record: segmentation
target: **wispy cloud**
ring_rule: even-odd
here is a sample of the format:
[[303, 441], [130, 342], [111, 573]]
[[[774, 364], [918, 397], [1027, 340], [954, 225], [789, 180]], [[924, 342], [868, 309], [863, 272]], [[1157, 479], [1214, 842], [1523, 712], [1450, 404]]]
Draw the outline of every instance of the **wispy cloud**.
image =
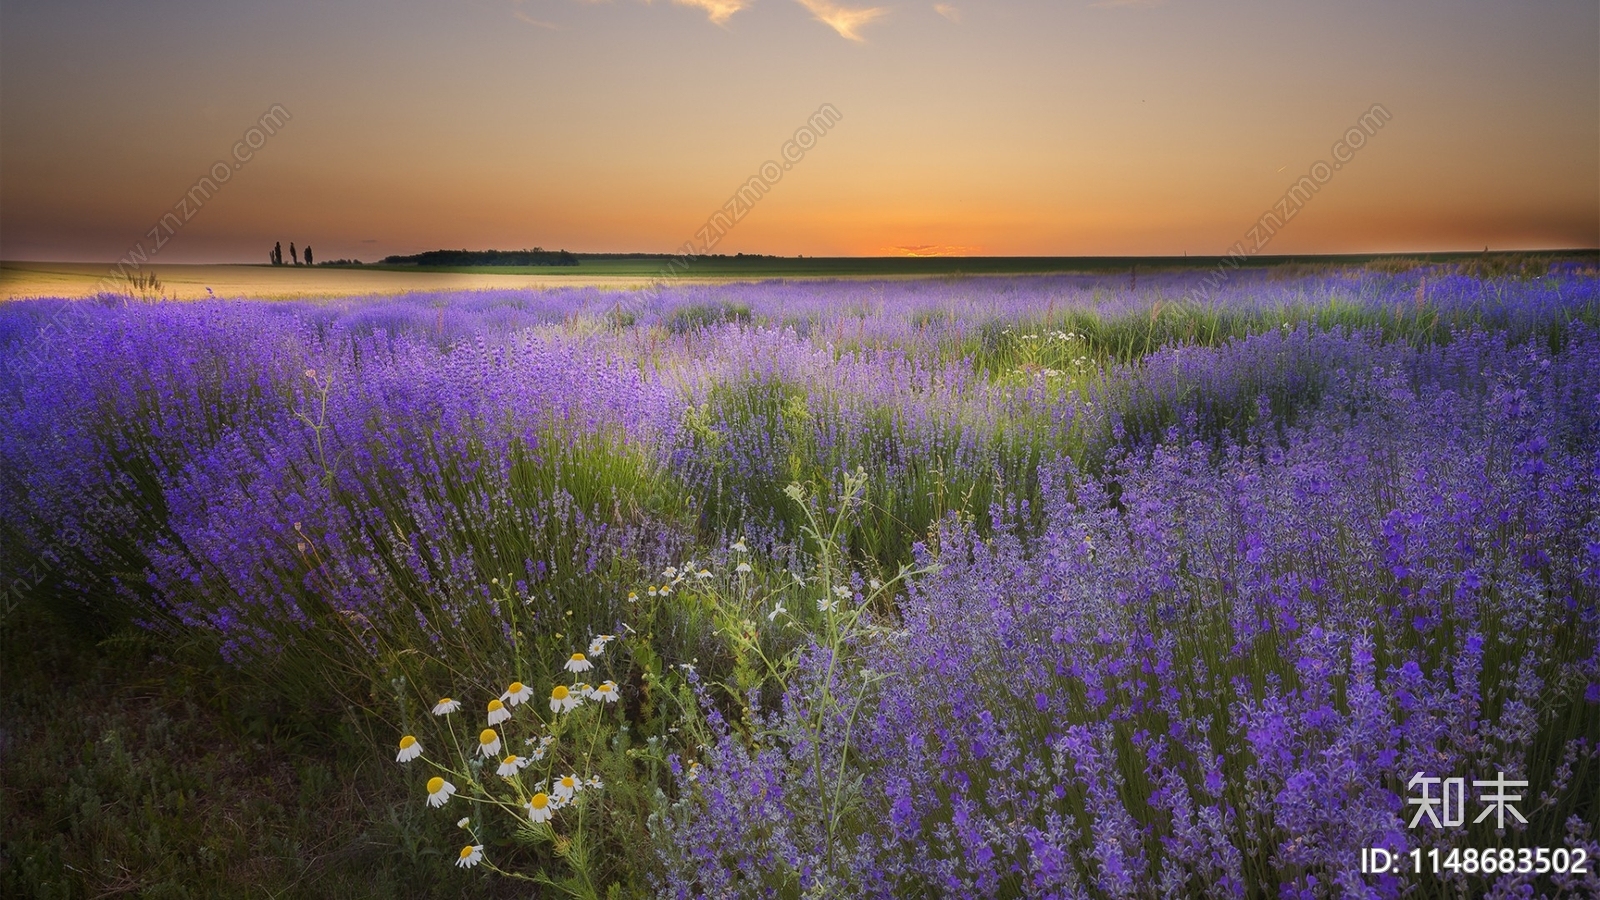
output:
[[511, 14], [520, 21], [533, 26], [549, 30], [560, 30], [561, 26], [555, 23], [535, 18], [523, 10], [522, 6], [525, 0], [512, 0]]
[[970, 255], [979, 248], [970, 246], [922, 244], [894, 246], [885, 249], [886, 253], [903, 257], [932, 257], [965, 256]]
[[816, 19], [833, 28], [840, 36], [853, 41], [862, 42], [865, 38], [859, 33], [860, 28], [887, 14], [888, 10], [882, 7], [852, 8], [842, 6], [827, 0], [797, 0], [800, 4], [808, 9]]
[[1165, 0], [1100, 0], [1089, 5], [1094, 8], [1129, 8], [1152, 7], [1164, 5]]
[[749, 7], [751, 0], [673, 0], [675, 4], [701, 9], [706, 12], [710, 21], [721, 26], [734, 14]]
[[959, 23], [961, 20], [961, 13], [959, 9], [952, 4], [946, 3], [938, 3], [934, 5], [935, 11], [953, 23]]
[[524, 23], [537, 27], [550, 30], [560, 30], [560, 26], [554, 23], [537, 19], [520, 10], [513, 10], [513, 16]]

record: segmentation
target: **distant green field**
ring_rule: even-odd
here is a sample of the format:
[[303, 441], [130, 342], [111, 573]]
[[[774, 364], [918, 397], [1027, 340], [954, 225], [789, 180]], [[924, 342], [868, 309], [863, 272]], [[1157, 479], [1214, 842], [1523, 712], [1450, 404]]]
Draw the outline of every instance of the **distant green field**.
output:
[[[703, 256], [680, 258], [664, 255], [618, 254], [578, 254], [577, 266], [431, 266], [374, 264], [350, 268], [385, 271], [472, 274], [500, 274], [640, 277], [645, 278], [672, 276], [709, 279], [867, 277], [907, 277], [1035, 274], [1126, 271], [1136, 267], [1142, 270], [1206, 269], [1224, 263], [1224, 256], [1091, 257], [833, 257]], [[1259, 255], [1242, 260], [1242, 267], [1261, 268], [1290, 264], [1327, 266], [1360, 265], [1388, 259], [1435, 263], [1459, 262], [1486, 257], [1484, 253], [1428, 253], [1424, 254], [1375, 254], [1276, 256]], [[1536, 256], [1596, 258], [1595, 250], [1545, 251]], [[1489, 258], [1501, 258], [1508, 254], [1494, 253]]]

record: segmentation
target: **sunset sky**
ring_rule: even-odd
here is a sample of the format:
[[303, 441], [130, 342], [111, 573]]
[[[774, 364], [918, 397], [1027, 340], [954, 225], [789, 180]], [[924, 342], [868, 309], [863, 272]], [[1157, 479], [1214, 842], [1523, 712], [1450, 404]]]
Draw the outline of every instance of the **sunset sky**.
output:
[[[263, 262], [274, 241], [313, 244], [321, 260], [446, 248], [669, 252], [683, 245], [825, 103], [843, 116], [722, 240], [717, 251], [817, 255], [936, 253], [987, 255], [1216, 254], [1227, 250], [1376, 103], [1392, 115], [1265, 248], [1269, 254], [1600, 246], [1600, 5], [1591, 0], [1475, 2], [1210, 2], [1206, 0], [955, 0], [945, 3], [839, 0], [469, 0], [322, 2], [8, 0], [0, 11], [0, 259], [112, 261], [143, 240], [220, 160], [230, 177], [181, 224], [160, 230], [159, 262]], [[289, 117], [242, 165], [231, 150], [276, 105]]]

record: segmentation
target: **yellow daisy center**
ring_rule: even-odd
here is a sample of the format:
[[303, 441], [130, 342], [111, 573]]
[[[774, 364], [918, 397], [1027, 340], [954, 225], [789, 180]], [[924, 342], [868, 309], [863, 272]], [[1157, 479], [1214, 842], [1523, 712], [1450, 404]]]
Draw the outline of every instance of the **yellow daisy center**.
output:
[[569, 689], [565, 686], [561, 685], [557, 685], [553, 690], [551, 695], [552, 699], [559, 700], [565, 700], [569, 695]]
[[519, 681], [510, 684], [508, 688], [508, 694], [520, 694], [524, 689], [524, 685]]
[[497, 711], [503, 708], [503, 703], [498, 699], [491, 699], [488, 704], [488, 711], [492, 712]]
[[417, 743], [416, 738], [411, 735], [406, 735], [401, 738], [399, 744], [399, 749], [404, 750], [409, 748]]
[[445, 705], [449, 704], [453, 702], [450, 697], [444, 697], [440, 699], [436, 705]]
[[430, 779], [427, 783], [427, 789], [430, 794], [437, 793], [443, 788], [445, 782], [442, 777], [436, 776]]
[[497, 734], [494, 729], [485, 728], [480, 734], [480, 743], [486, 745], [493, 743], [497, 740]]
[[519, 757], [515, 755], [510, 755], [503, 760], [503, 764], [507, 765], [511, 765], [516, 763], [519, 761]]
[[584, 654], [580, 652], [581, 653], [573, 653], [571, 657], [571, 661], [576, 662], [583, 662], [586, 658]]
[[459, 857], [462, 859], [466, 859], [471, 857], [474, 851], [474, 846], [467, 846], [462, 848]]
[[533, 795], [530, 801], [530, 806], [535, 809], [543, 809], [547, 807], [549, 803], [549, 797], [545, 792], [540, 792]]
[[573, 787], [575, 784], [575, 779], [571, 776], [566, 776], [561, 779], [562, 785], [566, 787]]

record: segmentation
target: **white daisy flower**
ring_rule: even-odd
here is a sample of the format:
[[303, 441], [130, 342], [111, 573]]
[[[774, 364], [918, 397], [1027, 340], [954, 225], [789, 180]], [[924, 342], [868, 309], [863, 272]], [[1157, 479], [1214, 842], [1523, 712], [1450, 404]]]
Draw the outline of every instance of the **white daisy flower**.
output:
[[587, 659], [583, 653], [573, 653], [567, 662], [564, 666], [565, 670], [572, 673], [579, 673], [588, 671], [594, 667]]
[[426, 784], [428, 794], [427, 803], [434, 808], [442, 807], [456, 791], [455, 786], [441, 777], [435, 775]]
[[483, 849], [482, 845], [470, 845], [462, 848], [459, 855], [456, 865], [463, 868], [469, 868], [475, 866], [484, 859]]
[[523, 758], [513, 754], [504, 758], [497, 769], [497, 774], [507, 778], [515, 776], [519, 770], [529, 763], [529, 760]]
[[673, 566], [669, 566], [662, 573], [664, 577], [670, 579], [676, 577], [679, 570]]
[[657, 587], [652, 585], [648, 587], [647, 594], [652, 597], [658, 596], [659, 591]]
[[592, 699], [594, 689], [587, 682], [581, 682], [574, 685], [571, 690], [573, 695], [577, 696], [584, 699]]
[[619, 692], [618, 687], [615, 682], [608, 680], [592, 690], [591, 695], [592, 699], [601, 702], [616, 703], [619, 699]]
[[829, 612], [837, 606], [837, 601], [831, 598], [823, 597], [817, 601], [818, 610], [822, 612]]
[[547, 822], [553, 817], [554, 808], [550, 796], [542, 791], [534, 794], [525, 805], [531, 820], [536, 823]]
[[496, 731], [491, 728], [486, 728], [480, 734], [480, 753], [486, 758], [492, 758], [497, 755], [502, 746], [501, 741]]
[[585, 788], [598, 789], [603, 789], [604, 784], [601, 778], [597, 775], [589, 777], [584, 783]]
[[421, 756], [424, 751], [419, 741], [413, 735], [404, 735], [399, 742], [399, 751], [396, 758], [396, 762], [406, 763]]
[[849, 599], [852, 595], [851, 589], [846, 586], [841, 585], [833, 587], [834, 594], [841, 599]]
[[572, 774], [560, 777], [554, 785], [553, 792], [556, 797], [565, 800], [571, 799], [582, 786], [582, 781], [578, 776]]
[[671, 584], [665, 584], [660, 587], [659, 592], [660, 596], [668, 596], [671, 592]]
[[551, 712], [568, 712], [578, 707], [582, 703], [583, 697], [564, 685], [557, 685], [552, 690], [550, 701]]
[[463, 817], [456, 823], [458, 828], [463, 829], [467, 828], [470, 823], [470, 817]]
[[731, 549], [742, 554], [748, 552], [748, 547], [742, 537], [731, 545]]
[[735, 574], [748, 574], [753, 570], [749, 563], [745, 562], [740, 562], [735, 568]]
[[638, 599], [638, 593], [635, 591], [630, 591], [627, 598], [627, 602], [632, 603], [636, 603]]
[[713, 574], [707, 569], [701, 569], [696, 574], [696, 578], [700, 580], [706, 580], [712, 578]]
[[531, 699], [532, 694], [531, 689], [519, 681], [514, 681], [509, 686], [506, 692], [500, 698], [513, 707]]
[[779, 615], [787, 613], [787, 609], [780, 602], [774, 606], [774, 607], [767, 617], [770, 621], [774, 620]]
[[458, 711], [461, 707], [461, 703], [448, 697], [444, 697], [437, 702], [432, 709], [433, 714], [437, 716], [444, 716]]
[[609, 643], [615, 639], [615, 635], [603, 634], [594, 638], [590, 643], [588, 652], [590, 656], [597, 656], [602, 654]]
[[511, 713], [499, 698], [489, 700], [487, 707], [487, 720], [489, 725], [495, 725], [511, 718]]

